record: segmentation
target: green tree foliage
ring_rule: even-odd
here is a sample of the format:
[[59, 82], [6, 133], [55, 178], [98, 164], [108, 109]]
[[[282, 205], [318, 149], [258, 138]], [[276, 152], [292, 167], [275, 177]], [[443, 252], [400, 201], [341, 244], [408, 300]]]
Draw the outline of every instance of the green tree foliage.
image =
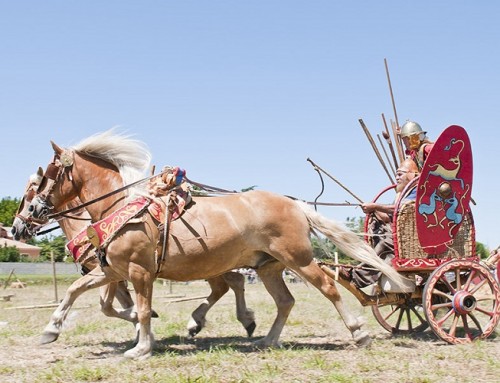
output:
[[12, 199], [9, 197], [3, 198], [0, 202], [0, 222], [5, 226], [11, 226], [14, 220], [18, 207], [20, 203], [20, 200], [16, 198]]
[[345, 224], [347, 228], [356, 233], [360, 233], [364, 232], [364, 225], [365, 217], [347, 217], [346, 220]]
[[19, 262], [21, 258], [19, 250], [15, 247], [13, 246], [9, 246], [3, 245], [5, 246], [0, 247], [0, 262]]
[[488, 258], [489, 254], [489, 252], [485, 246], [485, 245], [479, 242], [476, 242], [476, 253], [481, 259], [485, 259]]
[[63, 234], [58, 236], [54, 236], [46, 237], [40, 240], [34, 240], [32, 243], [33, 245], [41, 247], [41, 250], [39, 260], [42, 262], [51, 260], [51, 253], [53, 252], [55, 261], [60, 262], [64, 261], [66, 254], [65, 252], [66, 238]]

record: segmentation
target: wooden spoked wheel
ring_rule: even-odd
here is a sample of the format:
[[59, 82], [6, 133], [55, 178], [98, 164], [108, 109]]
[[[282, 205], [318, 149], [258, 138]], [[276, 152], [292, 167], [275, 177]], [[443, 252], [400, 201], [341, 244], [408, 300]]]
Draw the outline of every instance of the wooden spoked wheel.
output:
[[464, 260], [453, 260], [438, 267], [430, 276], [425, 286], [423, 299], [425, 316], [433, 332], [441, 339], [451, 344], [468, 343], [476, 339], [485, 339], [495, 330], [500, 318], [500, 287], [489, 270], [485, 267], [476, 262]]
[[408, 298], [401, 304], [397, 304], [375, 305], [371, 306], [372, 312], [378, 323], [385, 329], [395, 335], [405, 335], [422, 332], [428, 327], [428, 324], [425, 317], [421, 300]]

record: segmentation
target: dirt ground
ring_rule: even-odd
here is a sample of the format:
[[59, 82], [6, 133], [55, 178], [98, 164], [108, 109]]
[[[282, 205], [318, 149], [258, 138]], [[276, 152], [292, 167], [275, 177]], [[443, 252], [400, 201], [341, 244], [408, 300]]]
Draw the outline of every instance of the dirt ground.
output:
[[[397, 337], [391, 335], [376, 322], [369, 308], [363, 308], [346, 291], [342, 292], [350, 311], [367, 319], [366, 329], [372, 334], [373, 342], [369, 348], [358, 348], [333, 307], [316, 290], [301, 283], [292, 283], [288, 285], [297, 301], [281, 337], [283, 348], [270, 350], [259, 350], [253, 347], [253, 341], [265, 335], [274, 319], [275, 311], [273, 301], [260, 283], [248, 285], [246, 291], [248, 305], [256, 312], [257, 328], [253, 338], [248, 338], [235, 316], [234, 295], [229, 293], [209, 312], [207, 327], [194, 339], [187, 339], [186, 323], [191, 312], [201, 301], [200, 296], [208, 294], [208, 285], [204, 282], [195, 282], [188, 284], [164, 285], [160, 283], [155, 284], [154, 308], [161, 316], [152, 323], [156, 341], [153, 357], [140, 361], [132, 361], [124, 358], [123, 353], [133, 345], [134, 330], [129, 323], [104, 316], [99, 310], [97, 291], [90, 291], [79, 298], [69, 316], [64, 332], [56, 342], [46, 345], [39, 345], [40, 334], [48, 321], [53, 308], [19, 308], [30, 305], [46, 305], [55, 299], [53, 286], [36, 287], [28, 285], [27, 289], [3, 290], [0, 295], [13, 294], [11, 302], [0, 302], [0, 382], [265, 382], [287, 381], [296, 382], [496, 382], [500, 373], [500, 340], [498, 331], [487, 340], [464, 345], [449, 345], [439, 339], [429, 330], [413, 336]], [[59, 286], [61, 296], [67, 286]]]

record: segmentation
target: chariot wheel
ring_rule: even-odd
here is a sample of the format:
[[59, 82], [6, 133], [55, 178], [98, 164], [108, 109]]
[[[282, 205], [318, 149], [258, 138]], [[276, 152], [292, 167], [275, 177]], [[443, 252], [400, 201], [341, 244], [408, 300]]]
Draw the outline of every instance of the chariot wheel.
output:
[[403, 304], [395, 304], [375, 305], [371, 306], [372, 313], [379, 324], [385, 329], [395, 335], [405, 335], [422, 332], [428, 327], [428, 324], [425, 317], [421, 300], [407, 298]]
[[453, 260], [438, 267], [430, 276], [425, 286], [423, 300], [425, 316], [433, 332], [441, 339], [451, 344], [457, 344], [468, 343], [476, 339], [484, 339], [493, 333], [500, 319], [500, 287], [489, 270], [485, 267], [476, 262], [464, 260]]

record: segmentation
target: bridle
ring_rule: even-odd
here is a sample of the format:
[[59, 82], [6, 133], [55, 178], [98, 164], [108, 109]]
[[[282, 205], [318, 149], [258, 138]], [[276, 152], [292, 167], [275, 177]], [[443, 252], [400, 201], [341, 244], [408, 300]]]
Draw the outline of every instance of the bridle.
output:
[[32, 214], [34, 218], [41, 220], [47, 220], [54, 217], [50, 214], [54, 209], [53, 205], [50, 201], [50, 197], [53, 191], [55, 186], [64, 175], [67, 174], [70, 181], [73, 182], [73, 178], [71, 173], [73, 162], [73, 153], [70, 149], [60, 154], [55, 153], [51, 163], [49, 163], [43, 175], [34, 198], [41, 207], [38, 212], [38, 216], [34, 216], [35, 212], [33, 206], [30, 206], [29, 211]]
[[22, 214], [25, 209], [27, 204], [29, 205], [33, 199], [36, 195], [37, 190], [40, 184], [38, 182], [30, 181], [26, 187], [25, 191], [15, 215], [15, 217], [22, 221], [24, 225], [26, 231], [30, 236], [34, 236], [40, 227], [44, 225], [44, 221], [34, 218], [31, 214], [27, 216]]
[[[54, 207], [50, 200], [54, 188], [64, 175], [67, 174], [69, 180], [73, 183], [72, 169], [74, 161], [74, 150], [64, 150], [61, 154], [55, 153], [52, 161], [47, 167], [37, 191], [35, 198], [37, 202], [41, 206], [39, 215], [36, 219], [55, 219], [60, 218], [83, 219], [69, 214], [110, 197], [135, 186], [139, 184], [144, 183], [155, 177], [161, 176], [164, 172], [146, 177], [126, 185], [93, 199], [62, 211], [53, 213]], [[33, 207], [31, 212], [33, 213]]]

